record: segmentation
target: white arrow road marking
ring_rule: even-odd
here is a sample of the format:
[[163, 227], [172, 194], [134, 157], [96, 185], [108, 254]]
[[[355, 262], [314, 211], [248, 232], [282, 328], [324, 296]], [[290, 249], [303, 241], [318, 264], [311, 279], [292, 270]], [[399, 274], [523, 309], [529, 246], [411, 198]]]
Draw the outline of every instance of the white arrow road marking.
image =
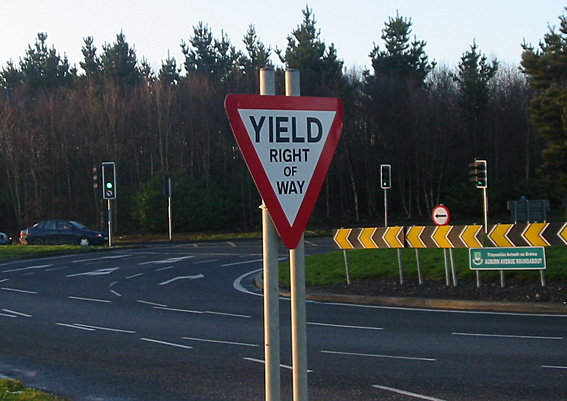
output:
[[119, 269], [119, 267], [114, 267], [116, 268], [112, 268], [98, 269], [94, 271], [87, 272], [68, 275], [66, 276], [68, 277], [83, 276], [89, 276], [106, 275], [110, 274], [115, 271]]
[[195, 256], [193, 255], [189, 255], [191, 256], [187, 256], [172, 258], [165, 259], [163, 260], [151, 261], [139, 263], [139, 265], [154, 264], [162, 264], [173, 263], [186, 259], [192, 258]]
[[181, 276], [175, 277], [169, 280], [159, 283], [159, 285], [165, 285], [169, 284], [178, 280], [187, 279], [191, 280], [203, 278], [206, 277], [202, 274], [197, 274], [199, 275], [187, 276]]

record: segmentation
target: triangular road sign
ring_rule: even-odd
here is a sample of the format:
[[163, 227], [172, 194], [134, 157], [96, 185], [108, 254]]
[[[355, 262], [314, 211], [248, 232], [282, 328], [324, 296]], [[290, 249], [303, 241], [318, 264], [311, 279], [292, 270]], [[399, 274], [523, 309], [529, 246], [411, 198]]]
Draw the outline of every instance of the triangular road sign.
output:
[[341, 134], [343, 123], [343, 105], [341, 100], [336, 98], [249, 95], [230, 94], [226, 97], [225, 106], [233, 132], [252, 176], [279, 233], [286, 247], [290, 249], [296, 248], [307, 224], [325, 178]]

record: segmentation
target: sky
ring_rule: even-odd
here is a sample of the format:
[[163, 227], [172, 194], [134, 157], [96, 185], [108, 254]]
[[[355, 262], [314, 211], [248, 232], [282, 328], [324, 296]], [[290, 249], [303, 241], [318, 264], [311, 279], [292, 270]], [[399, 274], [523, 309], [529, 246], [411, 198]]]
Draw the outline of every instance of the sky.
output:
[[[521, 60], [521, 44], [525, 42], [537, 46], [551, 26], [559, 27], [559, 16], [563, 15], [566, 3], [559, 0], [295, 0], [280, 1], [268, 0], [99, 0], [95, 1], [73, 0], [0, 0], [0, 68], [4, 68], [9, 60], [19, 63], [29, 45], [33, 45], [39, 32], [47, 33], [47, 44], [79, 69], [85, 37], [92, 36], [99, 55], [103, 45], [116, 42], [116, 35], [123, 32], [129, 45], [135, 49], [138, 60], [145, 58], [154, 70], [158, 71], [163, 61], [171, 56], [181, 67], [184, 59], [180, 47], [182, 41], [188, 42], [193, 33], [193, 27], [202, 22], [210, 28], [214, 38], [219, 39], [223, 31], [237, 48], [244, 50], [242, 40], [250, 24], [254, 25], [260, 41], [271, 48], [286, 49], [287, 38], [303, 19], [302, 11], [308, 5], [313, 11], [321, 39], [329, 46], [333, 42], [346, 68], [371, 68], [369, 55], [375, 44], [384, 47], [381, 35], [388, 18], [398, 15], [412, 19], [412, 38], [427, 41], [425, 51], [431, 60], [454, 69], [475, 40], [480, 51], [490, 59], [496, 58], [503, 64], [518, 65]], [[271, 58], [275, 65], [282, 65], [274, 53]]]

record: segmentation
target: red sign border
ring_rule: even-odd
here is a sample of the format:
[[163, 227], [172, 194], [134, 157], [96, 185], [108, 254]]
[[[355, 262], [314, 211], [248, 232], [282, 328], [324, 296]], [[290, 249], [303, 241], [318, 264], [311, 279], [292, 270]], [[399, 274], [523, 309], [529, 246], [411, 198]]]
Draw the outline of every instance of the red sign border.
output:
[[[342, 131], [343, 123], [344, 107], [340, 98], [258, 95], [230, 94], [225, 98], [225, 108], [234, 134], [252, 177], [266, 205], [274, 223], [284, 243], [288, 249], [295, 249], [304, 232], [333, 158]], [[335, 117], [301, 205], [293, 225], [289, 224], [282, 207], [274, 191], [238, 111], [240, 109], [274, 110], [336, 111]]]
[[[448, 208], [445, 206], [441, 204], [438, 205], [433, 208], [433, 209], [431, 213], [431, 217], [433, 222], [436, 226], [444, 226], [448, 225], [450, 221], [451, 215]], [[439, 224], [436, 220], [435, 216], [434, 215], [435, 211], [440, 208], [443, 209], [447, 212], [447, 221], [443, 224]]]

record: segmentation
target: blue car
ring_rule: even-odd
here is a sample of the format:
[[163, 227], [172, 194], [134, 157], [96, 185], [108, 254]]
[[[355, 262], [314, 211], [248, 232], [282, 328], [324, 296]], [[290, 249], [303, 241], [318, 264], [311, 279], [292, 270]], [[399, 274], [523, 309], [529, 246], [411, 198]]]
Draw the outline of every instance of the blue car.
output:
[[74, 221], [66, 220], [50, 220], [40, 222], [29, 228], [22, 230], [21, 235], [20, 242], [32, 245], [57, 244], [72, 244], [85, 246], [92, 245], [103, 245], [108, 242], [108, 234], [100, 231], [91, 230], [82, 224]]
[[7, 234], [0, 232], [0, 245], [10, 245], [12, 242], [12, 238], [7, 235]]

